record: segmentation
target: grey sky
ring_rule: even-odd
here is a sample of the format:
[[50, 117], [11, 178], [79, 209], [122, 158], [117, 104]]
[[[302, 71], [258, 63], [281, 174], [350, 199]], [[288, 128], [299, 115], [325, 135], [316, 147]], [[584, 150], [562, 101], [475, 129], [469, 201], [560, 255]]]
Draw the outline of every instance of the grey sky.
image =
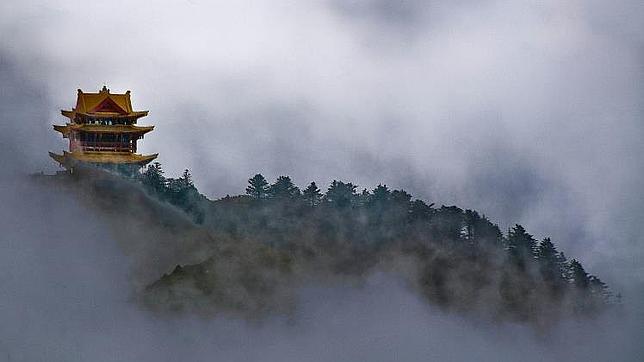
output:
[[286, 173], [301, 185], [313, 180], [322, 185], [339, 178], [370, 188], [382, 182], [433, 202], [477, 209], [505, 227], [520, 222], [539, 238], [550, 236], [566, 253], [583, 261], [587, 268], [623, 290], [644, 284], [644, 240], [638, 227], [644, 217], [643, 107], [644, 7], [640, 1], [410, 1], [218, 2], [198, 0], [142, 2], [114, 1], [91, 4], [68, 1], [5, 1], [0, 4], [0, 105], [3, 154], [17, 155], [3, 160], [4, 169], [22, 172], [57, 169], [46, 153], [64, 148], [64, 143], [49, 125], [65, 122], [58, 109], [73, 106], [77, 88], [93, 92], [106, 83], [115, 93], [131, 89], [135, 108], [151, 110], [146, 121], [157, 127], [142, 143], [143, 152], [158, 152], [167, 174], [177, 174], [184, 168], [192, 169], [198, 188], [212, 198], [242, 192], [248, 176], [260, 171], [270, 178]]

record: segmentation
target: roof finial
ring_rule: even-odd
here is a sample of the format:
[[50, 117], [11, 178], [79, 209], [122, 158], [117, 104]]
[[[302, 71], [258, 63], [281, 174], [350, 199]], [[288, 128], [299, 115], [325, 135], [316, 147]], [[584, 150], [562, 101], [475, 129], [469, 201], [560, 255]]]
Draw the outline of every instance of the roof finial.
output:
[[109, 93], [109, 89], [107, 88], [105, 82], [101, 90], [101, 92], [104, 92]]

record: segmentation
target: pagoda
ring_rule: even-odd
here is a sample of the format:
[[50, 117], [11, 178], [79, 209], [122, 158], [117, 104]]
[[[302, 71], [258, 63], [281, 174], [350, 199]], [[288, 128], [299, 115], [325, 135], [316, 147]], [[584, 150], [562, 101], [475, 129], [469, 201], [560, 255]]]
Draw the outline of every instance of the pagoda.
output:
[[69, 122], [64, 125], [53, 125], [54, 130], [62, 133], [63, 138], [69, 139], [69, 149], [62, 154], [48, 153], [51, 157], [64, 167], [71, 170], [77, 165], [93, 165], [114, 167], [129, 166], [136, 168], [143, 166], [156, 158], [158, 154], [145, 155], [137, 154], [137, 141], [143, 138], [144, 134], [153, 130], [154, 126], [136, 126], [137, 120], [142, 117], [147, 116], [148, 111], [133, 111], [131, 103], [129, 90], [122, 94], [113, 94], [104, 86], [98, 93], [86, 93], [78, 89], [76, 106], [70, 110], [61, 110], [62, 115], [68, 118]]

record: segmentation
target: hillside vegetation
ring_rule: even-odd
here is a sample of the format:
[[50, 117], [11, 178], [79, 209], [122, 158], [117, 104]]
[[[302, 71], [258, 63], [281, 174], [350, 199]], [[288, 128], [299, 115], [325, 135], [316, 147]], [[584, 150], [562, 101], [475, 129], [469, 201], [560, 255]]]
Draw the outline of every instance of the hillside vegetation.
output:
[[[538, 241], [520, 225], [515, 225], [504, 234], [497, 225], [476, 211], [452, 206], [436, 206], [415, 198], [403, 190], [392, 190], [385, 185], [378, 185], [375, 189], [358, 191], [357, 186], [349, 182], [334, 181], [323, 191], [313, 182], [302, 189], [293, 184], [289, 176], [281, 176], [271, 184], [260, 173], [250, 178], [244, 194], [210, 201], [196, 189], [187, 170], [178, 178], [165, 178], [160, 164], [155, 163], [139, 173], [121, 179], [118, 189], [108, 180], [89, 181], [87, 177], [75, 183], [94, 184], [85, 191], [102, 212], [121, 215], [128, 213], [122, 209], [137, 207], [139, 230], [158, 229], [158, 238], [172, 239], [172, 253], [164, 257], [166, 268], [147, 273], [151, 276], [139, 292], [143, 304], [158, 312], [174, 311], [207, 314], [225, 313], [257, 318], [276, 313], [287, 314], [297, 308], [297, 291], [299, 287], [315, 283], [354, 283], [358, 286], [374, 272], [386, 272], [396, 276], [428, 302], [447, 311], [487, 318], [546, 324], [565, 316], [593, 316], [618, 301], [598, 277], [588, 274], [580, 262], [565, 256], [548, 237]], [[121, 238], [136, 238], [142, 235], [120, 230]], [[126, 193], [138, 194], [135, 204]], [[151, 213], [154, 207], [154, 217], [142, 217], [141, 214]], [[161, 253], [157, 245], [151, 253]], [[113, 202], [118, 197], [124, 202]]]

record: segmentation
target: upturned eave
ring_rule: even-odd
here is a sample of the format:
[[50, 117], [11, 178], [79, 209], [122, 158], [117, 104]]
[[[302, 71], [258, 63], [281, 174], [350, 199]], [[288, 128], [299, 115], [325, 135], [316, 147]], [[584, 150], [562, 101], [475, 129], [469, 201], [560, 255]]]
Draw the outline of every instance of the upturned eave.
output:
[[60, 125], [53, 125], [54, 130], [62, 133], [64, 137], [68, 136], [71, 131], [80, 131], [96, 133], [111, 133], [144, 134], [153, 130], [154, 126], [119, 125], [105, 125], [83, 124], [72, 124]]
[[130, 164], [143, 166], [158, 157], [158, 153], [147, 155], [137, 154], [125, 152], [121, 153], [117, 152], [71, 152], [63, 151], [62, 155], [51, 152], [49, 152], [49, 155], [60, 164], [65, 167], [73, 166], [78, 163], [103, 164]]

